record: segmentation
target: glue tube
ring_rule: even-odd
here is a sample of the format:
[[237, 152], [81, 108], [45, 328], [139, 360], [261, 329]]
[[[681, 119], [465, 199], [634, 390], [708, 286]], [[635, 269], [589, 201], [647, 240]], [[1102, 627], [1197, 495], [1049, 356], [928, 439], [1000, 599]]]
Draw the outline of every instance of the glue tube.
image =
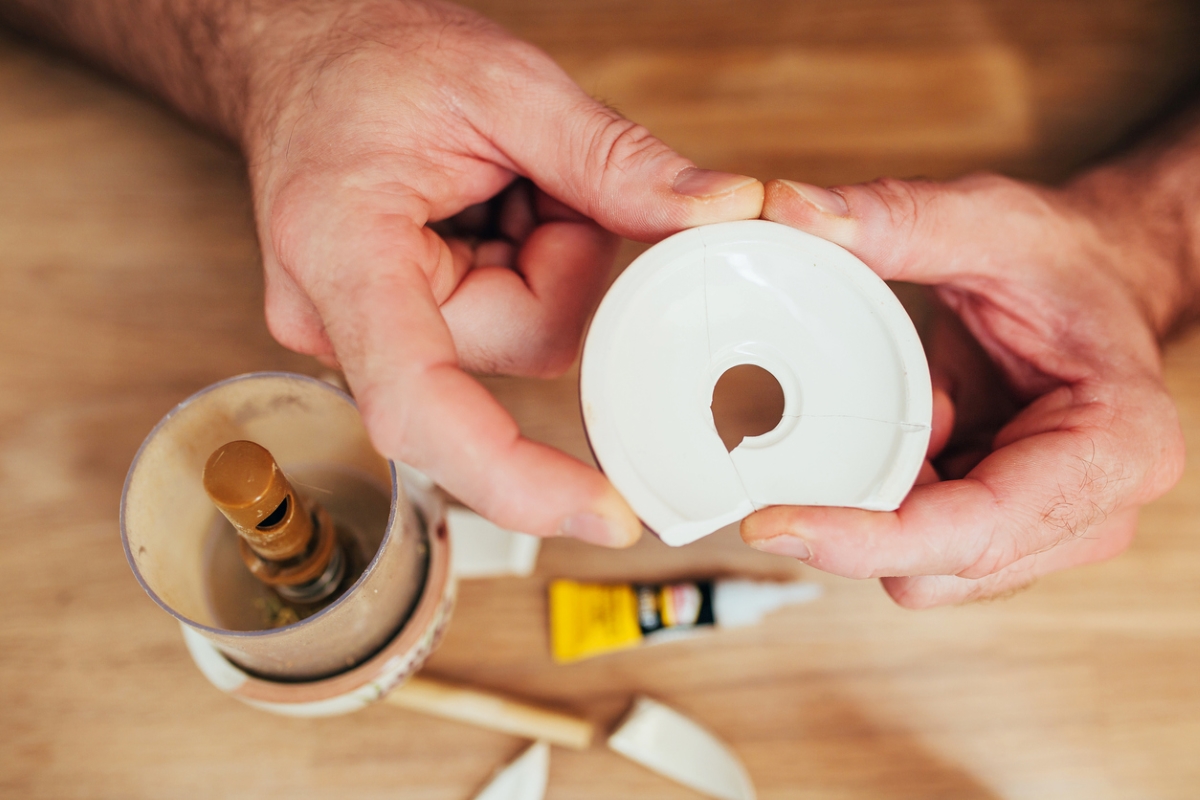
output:
[[554, 661], [568, 663], [601, 654], [627, 649], [641, 645], [691, 635], [712, 627], [731, 628], [756, 624], [769, 612], [785, 606], [809, 602], [820, 596], [823, 587], [813, 582], [784, 583], [746, 580], [703, 580], [660, 585], [634, 584], [609, 585], [581, 583], [569, 580], [554, 580], [549, 589], [551, 648]]

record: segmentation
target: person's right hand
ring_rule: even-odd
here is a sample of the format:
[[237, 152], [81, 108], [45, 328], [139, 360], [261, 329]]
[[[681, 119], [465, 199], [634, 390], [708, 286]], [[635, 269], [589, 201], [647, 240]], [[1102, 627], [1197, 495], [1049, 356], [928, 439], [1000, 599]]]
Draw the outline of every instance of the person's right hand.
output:
[[421, 469], [458, 498], [503, 527], [541, 535], [567, 535], [606, 545], [627, 545], [639, 536], [642, 524], [601, 473], [552, 448], [524, 439], [513, 419], [467, 371], [546, 377], [566, 370], [576, 355], [584, 324], [605, 285], [619, 235], [648, 242], [693, 225], [759, 216], [764, 188], [752, 178], [702, 170], [636, 125], [586, 95], [545, 54], [463, 8], [432, 2], [284, 2], [248, 26], [248, 90], [243, 144], [249, 158], [265, 265], [267, 322], [273, 335], [289, 348], [341, 364], [379, 452]]
[[1048, 572], [1111, 557], [1125, 548], [1135, 533], [1138, 507], [1164, 493], [1182, 474], [1184, 451], [1176, 410], [1162, 382], [1157, 339], [1182, 309], [1190, 291], [1162, 219], [1142, 209], [1128, 189], [1097, 177], [1058, 191], [985, 174], [947, 183], [887, 181], [828, 189], [782, 181], [769, 183], [763, 216], [829, 239], [849, 249], [883, 278], [931, 285], [962, 323], [940, 321], [927, 344], [934, 385], [934, 421], [929, 465], [897, 512], [777, 506], [757, 512], [742, 523], [742, 537], [757, 549], [796, 557], [817, 568], [852, 578], [882, 578], [886, 589], [902, 606], [923, 607], [986, 597], [1013, 590]]

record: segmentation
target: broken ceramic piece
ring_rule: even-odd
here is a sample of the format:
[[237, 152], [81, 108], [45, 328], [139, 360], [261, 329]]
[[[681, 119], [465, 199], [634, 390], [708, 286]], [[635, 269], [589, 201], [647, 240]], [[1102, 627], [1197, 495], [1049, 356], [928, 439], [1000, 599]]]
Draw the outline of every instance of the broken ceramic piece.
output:
[[[769, 505], [820, 505], [894, 511], [912, 487], [922, 464], [930, 432], [932, 401], [928, 366], [915, 327], [890, 288], [863, 263], [838, 245], [775, 223], [755, 220], [711, 225], [678, 233], [646, 251], [618, 278], [597, 311], [586, 340], [581, 367], [581, 407], [591, 447], [601, 468], [646, 524], [669, 545], [686, 544]], [[728, 369], [749, 363], [772, 373], [784, 392], [784, 414], [775, 430], [745, 439], [729, 453], [722, 444], [710, 409], [715, 384]]]
[[544, 742], [536, 742], [502, 770], [475, 796], [473, 800], [543, 800], [547, 786], [549, 770], [549, 745]]
[[452, 570], [456, 577], [468, 579], [509, 576], [527, 577], [532, 573], [536, 565], [541, 539], [532, 535], [505, 530], [466, 508], [459, 506], [448, 506], [446, 516], [452, 551]]
[[724, 800], [755, 800], [756, 794], [746, 769], [734, 753], [714, 735], [694, 721], [669, 707], [646, 697], [638, 697], [630, 713], [608, 740], [608, 746], [613, 750], [657, 773], [708, 796]]

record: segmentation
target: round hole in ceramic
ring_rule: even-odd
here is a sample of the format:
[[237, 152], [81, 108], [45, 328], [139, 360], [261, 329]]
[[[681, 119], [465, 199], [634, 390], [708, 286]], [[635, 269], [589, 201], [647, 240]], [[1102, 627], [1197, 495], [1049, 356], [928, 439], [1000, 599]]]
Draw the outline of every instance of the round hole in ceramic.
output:
[[715, 427], [727, 451], [731, 452], [747, 438], [760, 436], [775, 430], [782, 420], [785, 408], [785, 393], [778, 379], [763, 367], [748, 363], [734, 366], [724, 371], [714, 386], [710, 407]]

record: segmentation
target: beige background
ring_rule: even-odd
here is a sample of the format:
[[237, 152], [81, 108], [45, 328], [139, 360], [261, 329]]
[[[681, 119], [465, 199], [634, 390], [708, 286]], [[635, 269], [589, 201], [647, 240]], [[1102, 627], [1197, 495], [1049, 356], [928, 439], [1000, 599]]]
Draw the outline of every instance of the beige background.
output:
[[[316, 372], [315, 364], [275, 346], [265, 330], [248, 196], [239, 158], [146, 100], [28, 43], [2, 38], [0, 59], [0, 795], [27, 798], [108, 797], [467, 798], [522, 742], [381, 706], [338, 720], [287, 720], [243, 707], [210, 687], [190, 663], [176, 625], [139, 590], [121, 553], [116, 511], [125, 470], [142, 438], [170, 406], [216, 379], [257, 368]], [[430, 672], [577, 711], [607, 726], [623, 712], [635, 692], [647, 692], [702, 720], [740, 752], [764, 798], [1195, 798], [1200, 791], [1200, 461], [1192, 455], [1180, 486], [1146, 509], [1133, 549], [1116, 561], [1054, 576], [1009, 601], [919, 613], [895, 609], [877, 585], [830, 578], [747, 550], [731, 530], [676, 552], [651, 539], [618, 554], [558, 540], [546, 544], [536, 578], [466, 583], [448, 639], [429, 664]], [[1186, 2], [873, 0], [715, 0], [689, 4], [653, 0], [525, 0], [475, 4], [556, 55], [585, 86], [707, 165], [828, 183], [886, 174], [946, 176], [985, 166], [1050, 181], [1065, 175], [1144, 121], [1200, 69], [1200, 21]], [[546, 654], [544, 583], [549, 577], [660, 578], [719, 572], [811, 576], [829, 589], [820, 604], [781, 612], [763, 627], [556, 668]], [[687, 798], [696, 796], [598, 748], [553, 755], [550, 798]], [[530, 434], [587, 458], [576, 407], [574, 375], [550, 383], [488, 380]], [[1200, 445], [1200, 330], [1167, 349], [1168, 376], [1192, 450]]]

